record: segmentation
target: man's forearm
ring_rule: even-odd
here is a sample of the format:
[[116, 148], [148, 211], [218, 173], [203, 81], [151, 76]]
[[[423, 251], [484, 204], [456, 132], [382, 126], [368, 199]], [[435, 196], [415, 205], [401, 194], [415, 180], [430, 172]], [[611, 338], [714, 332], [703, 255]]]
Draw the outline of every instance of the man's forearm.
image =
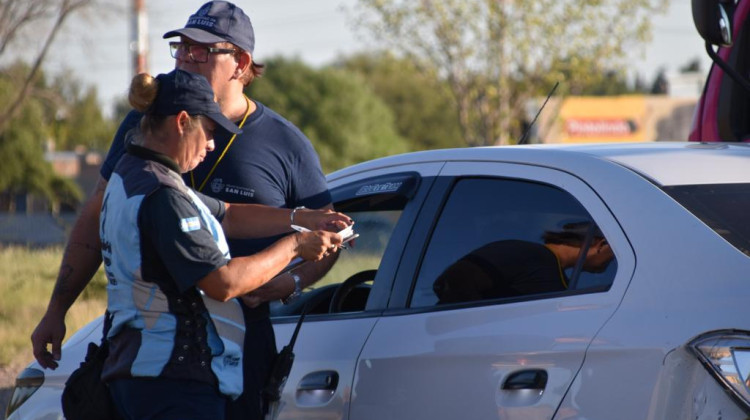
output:
[[[293, 279], [289, 273], [285, 273], [274, 278], [244, 298], [245, 303], [250, 307], [254, 307], [266, 302], [284, 299], [295, 291], [295, 284]], [[323, 277], [331, 268], [338, 258], [338, 253], [316, 262], [309, 262], [293, 270], [300, 277], [301, 289], [305, 289]]]
[[72, 230], [64, 252], [60, 268], [47, 310], [48, 314], [55, 314], [64, 316], [92, 278], [98, 269], [102, 261], [101, 252], [101, 245], [99, 237], [99, 215], [106, 182], [101, 178], [95, 190], [85, 203]]
[[[335, 263], [337, 261], [339, 253], [336, 253], [316, 262], [311, 262], [301, 266], [293, 271], [294, 273], [300, 276], [301, 284], [301, 288], [304, 289], [310, 286], [322, 278], [328, 273]], [[293, 287], [290, 292], [290, 294], [293, 290]]]
[[102, 261], [100, 246], [98, 249], [91, 243], [68, 242], [48, 307], [47, 312], [56, 314], [65, 315], [93, 277]]
[[[251, 307], [255, 307], [263, 303], [285, 298], [295, 291], [295, 284], [293, 279], [289, 273], [285, 273], [277, 276], [264, 285], [247, 295], [243, 296], [244, 302]], [[301, 288], [304, 289], [308, 287], [325, 276], [338, 259], [338, 252], [319, 261], [313, 262], [309, 262], [299, 267], [294, 270], [295, 274], [300, 276], [301, 284]], [[333, 205], [329, 204], [319, 209], [322, 210], [333, 210]]]

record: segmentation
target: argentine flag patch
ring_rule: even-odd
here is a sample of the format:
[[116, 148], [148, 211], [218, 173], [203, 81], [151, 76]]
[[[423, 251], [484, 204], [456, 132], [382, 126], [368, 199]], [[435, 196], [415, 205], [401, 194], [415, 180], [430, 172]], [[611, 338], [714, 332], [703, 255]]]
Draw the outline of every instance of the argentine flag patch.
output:
[[199, 217], [192, 217], [188, 218], [184, 218], [180, 220], [180, 227], [183, 232], [188, 232], [195, 231], [200, 229], [200, 222]]

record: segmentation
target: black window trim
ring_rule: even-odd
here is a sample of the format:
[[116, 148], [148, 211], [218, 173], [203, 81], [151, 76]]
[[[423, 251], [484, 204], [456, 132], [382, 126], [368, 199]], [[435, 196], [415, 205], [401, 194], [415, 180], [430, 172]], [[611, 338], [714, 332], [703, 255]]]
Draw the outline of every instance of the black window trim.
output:
[[[412, 235], [409, 239], [410, 248], [406, 248], [402, 259], [405, 263], [400, 268], [393, 286], [393, 292], [387, 310], [382, 315], [395, 316], [407, 313], [419, 313], [520, 302], [596, 293], [607, 293], [612, 286], [596, 286], [554, 293], [477, 301], [448, 304], [438, 306], [412, 307], [410, 305], [421, 267], [423, 263], [429, 242], [452, 190], [459, 181], [467, 179], [482, 179], [505, 180], [533, 183], [549, 186], [565, 192], [578, 201], [577, 197], [561, 187], [551, 183], [539, 180], [512, 176], [488, 175], [462, 175], [454, 176], [440, 175], [433, 186], [431, 194], [422, 206], [422, 213], [417, 216], [417, 222], [412, 230]], [[577, 283], [578, 278], [570, 280], [573, 284]], [[588, 209], [584, 206], [589, 216], [593, 218]], [[422, 246], [413, 246], [418, 243]], [[434, 217], [426, 217], [430, 214]]]

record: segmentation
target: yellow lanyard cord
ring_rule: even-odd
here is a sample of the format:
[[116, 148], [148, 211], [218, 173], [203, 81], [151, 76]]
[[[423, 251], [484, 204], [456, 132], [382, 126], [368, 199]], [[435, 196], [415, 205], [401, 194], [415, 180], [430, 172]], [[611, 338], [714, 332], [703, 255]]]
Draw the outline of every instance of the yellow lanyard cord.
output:
[[565, 280], [564, 274], [561, 265], [560, 261], [556, 254], [552, 253], [555, 257], [557, 263], [560, 279], [565, 289], [569, 288], [568, 287], [567, 283]]
[[[204, 187], [206, 183], [210, 178], [220, 163], [235, 139], [237, 135], [235, 133], [230, 139], [221, 154], [200, 185], [196, 190], [200, 192]], [[245, 94], [244, 96], [247, 102], [247, 110], [244, 116], [239, 125], [239, 128], [242, 128], [251, 112], [251, 105], [250, 100]], [[195, 183], [193, 171], [190, 171], [190, 175], [191, 185], [194, 190], [195, 188]]]

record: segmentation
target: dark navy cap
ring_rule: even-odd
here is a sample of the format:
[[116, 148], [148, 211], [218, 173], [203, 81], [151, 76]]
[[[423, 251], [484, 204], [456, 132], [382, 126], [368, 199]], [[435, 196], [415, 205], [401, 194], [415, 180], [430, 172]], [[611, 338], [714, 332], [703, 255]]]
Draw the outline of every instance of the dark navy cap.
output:
[[562, 233], [572, 234], [577, 236], [584, 237], [591, 231], [593, 237], [603, 237], [603, 234], [599, 228], [597, 224], [591, 221], [576, 221], [572, 222], [564, 223], [562, 227]]
[[223, 42], [230, 42], [245, 51], [253, 53], [255, 41], [253, 28], [250, 20], [243, 10], [232, 3], [225, 1], [212, 1], [204, 4], [195, 14], [190, 16], [184, 28], [171, 31], [163, 35], [165, 39], [182, 35], [197, 42], [207, 44]]
[[158, 93], [149, 111], [155, 114], [164, 116], [175, 115], [184, 110], [190, 115], [203, 115], [209, 118], [228, 131], [235, 134], [243, 132], [239, 128], [222, 114], [219, 106], [214, 99], [214, 93], [205, 76], [176, 69], [166, 74], [161, 74], [156, 77], [159, 83]]

